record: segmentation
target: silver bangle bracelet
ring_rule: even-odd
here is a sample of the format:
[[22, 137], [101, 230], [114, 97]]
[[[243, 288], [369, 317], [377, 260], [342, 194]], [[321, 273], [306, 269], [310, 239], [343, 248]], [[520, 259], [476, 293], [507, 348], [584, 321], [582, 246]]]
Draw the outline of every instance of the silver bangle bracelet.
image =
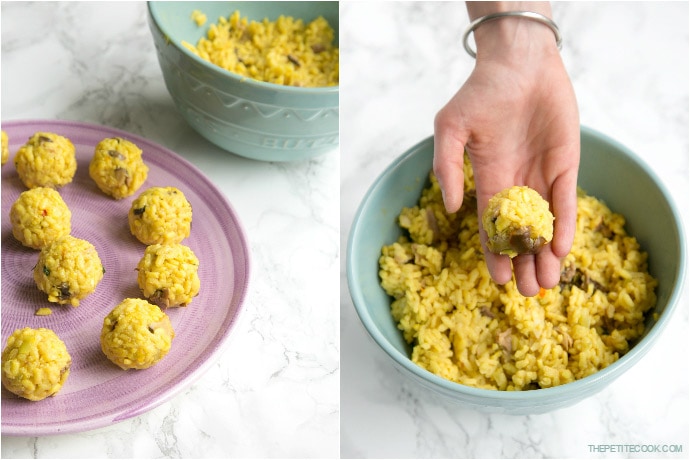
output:
[[547, 26], [552, 30], [555, 36], [557, 48], [560, 50], [562, 46], [562, 37], [558, 26], [549, 18], [539, 13], [527, 11], [507, 11], [505, 12], [499, 12], [480, 17], [471, 22], [465, 31], [463, 37], [463, 44], [466, 51], [471, 57], [476, 58], [476, 53], [469, 45], [468, 41], [469, 35], [481, 25], [490, 21], [506, 17], [517, 17], [524, 18], [538, 22]]

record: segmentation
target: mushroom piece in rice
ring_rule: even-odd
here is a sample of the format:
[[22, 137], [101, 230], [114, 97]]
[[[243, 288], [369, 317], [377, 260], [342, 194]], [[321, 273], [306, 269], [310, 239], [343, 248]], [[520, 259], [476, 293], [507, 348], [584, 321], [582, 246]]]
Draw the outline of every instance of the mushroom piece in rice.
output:
[[540, 251], [542, 247], [551, 241], [553, 236], [553, 224], [554, 218], [549, 209], [549, 203], [541, 197], [538, 192], [526, 186], [513, 186], [498, 193], [490, 199], [487, 207], [482, 216], [482, 225], [488, 236], [487, 247], [491, 252], [514, 257], [520, 254], [535, 254]]
[[162, 308], [185, 306], [189, 304], [195, 296], [199, 294], [200, 284], [198, 273], [199, 260], [190, 247], [180, 244], [156, 244], [147, 247], [144, 254], [137, 267], [138, 275], [138, 283], [144, 297], [154, 304]]
[[14, 331], [7, 340], [7, 344], [2, 353], [2, 383], [7, 390], [20, 397], [34, 401], [39, 401], [49, 396], [53, 396], [61, 389], [69, 375], [71, 363], [71, 359], [65, 344], [52, 330], [44, 328], [34, 329], [27, 327]]
[[47, 245], [41, 250], [38, 261], [34, 269], [34, 279], [39, 289], [47, 294], [50, 302], [66, 305], [78, 306], [80, 301], [93, 292], [104, 275], [105, 271], [95, 247], [87, 241], [68, 235], [58, 239]]
[[101, 191], [116, 199], [122, 199], [135, 193], [147, 179], [148, 169], [142, 158], [142, 150], [135, 144], [125, 139], [115, 137], [103, 139], [97, 145], [89, 166], [89, 174]]
[[122, 369], [146, 369], [157, 363], [166, 356], [170, 349], [175, 334], [169, 318], [160, 308], [142, 299], [127, 298], [119, 304], [105, 317], [100, 337], [101, 347], [107, 358]]

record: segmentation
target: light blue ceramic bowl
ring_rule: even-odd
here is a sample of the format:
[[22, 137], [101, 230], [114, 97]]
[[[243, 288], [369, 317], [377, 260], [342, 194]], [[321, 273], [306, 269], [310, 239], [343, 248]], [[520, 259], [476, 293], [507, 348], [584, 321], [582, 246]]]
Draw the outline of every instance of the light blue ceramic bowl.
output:
[[[339, 143], [339, 87], [313, 88], [299, 88], [255, 81], [224, 70], [198, 57], [182, 46], [182, 40], [194, 45], [221, 16], [228, 17], [236, 10], [251, 20], [275, 20], [281, 15], [291, 16], [308, 22], [322, 15], [338, 34], [338, 2], [272, 2], [256, 1], [234, 2], [191, 2], [148, 2], [149, 23], [166, 86], [181, 114], [198, 133], [223, 149], [241, 156], [264, 161], [290, 161], [307, 159], [333, 150]], [[198, 27], [190, 18], [194, 9], [206, 13], [208, 20], [204, 26]]]
[[433, 138], [426, 139], [402, 155], [380, 175], [365, 196], [357, 212], [350, 232], [347, 250], [347, 274], [350, 293], [357, 312], [366, 330], [401, 372], [447, 402], [486, 411], [516, 414], [540, 413], [571, 405], [602, 390], [641, 359], [657, 340], [671, 317], [681, 291], [685, 268], [685, 241], [680, 217], [662, 183], [647, 166], [625, 147], [590, 129], [581, 128], [581, 163], [579, 173], [579, 185], [592, 195], [604, 200], [613, 211], [623, 214], [627, 220], [627, 230], [638, 239], [643, 249], [649, 252], [649, 270], [659, 281], [656, 311], [659, 319], [649, 321], [644, 336], [626, 355], [600, 372], [575, 382], [552, 388], [518, 392], [504, 392], [479, 389], [447, 381], [417, 366], [409, 359], [410, 351], [390, 313], [391, 300], [379, 285], [378, 262], [382, 246], [392, 243], [402, 234], [395, 220], [402, 207], [416, 205], [422, 189], [428, 184], [428, 173], [432, 168]]

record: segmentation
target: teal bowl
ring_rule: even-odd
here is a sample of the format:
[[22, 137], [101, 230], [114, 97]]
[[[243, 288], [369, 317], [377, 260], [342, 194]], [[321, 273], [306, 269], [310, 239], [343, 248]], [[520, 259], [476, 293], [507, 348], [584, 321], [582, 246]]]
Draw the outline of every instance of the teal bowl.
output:
[[[339, 145], [339, 87], [310, 88], [292, 87], [256, 81], [227, 71], [200, 58], [182, 46], [183, 40], [194, 45], [221, 16], [228, 17], [236, 10], [251, 20], [275, 20], [281, 15], [291, 16], [308, 22], [320, 16], [324, 17], [335, 30], [337, 43], [339, 13], [338, 2], [272, 2], [256, 1], [234, 2], [148, 2], [148, 20], [165, 84], [177, 108], [185, 120], [201, 135], [222, 149], [244, 157], [266, 161], [295, 161], [308, 159], [333, 150]], [[198, 27], [191, 18], [193, 10], [199, 10], [209, 18], [204, 26]]]
[[613, 211], [625, 215], [627, 231], [636, 237], [649, 256], [649, 270], [658, 280], [656, 312], [658, 319], [648, 321], [643, 338], [616, 362], [595, 374], [574, 382], [551, 388], [511, 392], [480, 389], [451, 382], [435, 375], [414, 364], [410, 359], [410, 348], [404, 340], [390, 312], [391, 300], [379, 285], [378, 261], [382, 247], [395, 241], [402, 233], [395, 219], [403, 207], [416, 205], [423, 188], [428, 185], [428, 172], [432, 169], [433, 151], [433, 137], [427, 138], [399, 157], [377, 179], [368, 191], [358, 209], [351, 228], [347, 248], [347, 277], [350, 294], [359, 318], [367, 331], [401, 373], [447, 403], [488, 412], [515, 414], [543, 413], [574, 404], [600, 391], [633, 366], [650, 350], [670, 320], [682, 289], [686, 262], [686, 252], [681, 220], [665, 187], [650, 169], [627, 148], [597, 132], [583, 127], [581, 131], [581, 160], [578, 183], [590, 194], [604, 201]]

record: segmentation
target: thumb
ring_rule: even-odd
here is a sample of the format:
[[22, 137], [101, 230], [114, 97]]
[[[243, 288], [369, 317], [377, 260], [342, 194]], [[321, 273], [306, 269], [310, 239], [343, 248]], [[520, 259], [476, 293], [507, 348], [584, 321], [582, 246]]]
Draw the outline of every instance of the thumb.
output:
[[464, 184], [464, 159], [465, 139], [443, 122], [440, 113], [435, 122], [434, 147], [433, 170], [441, 188], [445, 207], [448, 213], [453, 213], [459, 210], [463, 202]]

